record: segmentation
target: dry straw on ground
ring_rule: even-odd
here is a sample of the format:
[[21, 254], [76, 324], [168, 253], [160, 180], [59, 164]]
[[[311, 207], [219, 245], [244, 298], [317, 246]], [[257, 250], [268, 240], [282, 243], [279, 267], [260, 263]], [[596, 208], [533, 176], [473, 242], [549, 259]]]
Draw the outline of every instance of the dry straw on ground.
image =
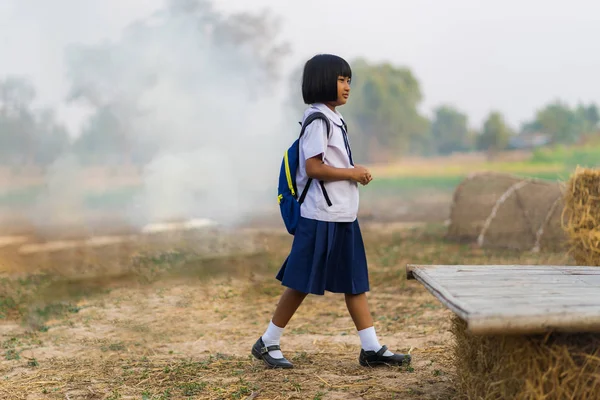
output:
[[600, 170], [578, 168], [568, 181], [565, 196], [565, 207], [563, 213], [563, 227], [568, 234], [570, 251], [578, 265], [600, 266]]
[[456, 317], [453, 324], [453, 331], [456, 342], [454, 348], [454, 362], [456, 370], [456, 390], [459, 398], [491, 400], [502, 399], [527, 400], [598, 399], [600, 392], [600, 334], [552, 334], [532, 336], [474, 336], [467, 331], [465, 322]]
[[[600, 333], [583, 333], [579, 334], [553, 333], [532, 336], [518, 335], [475, 336], [468, 332], [465, 322], [456, 317], [453, 323], [453, 331], [455, 339], [454, 354], [457, 390], [460, 397], [468, 399], [542, 399], [546, 400], [561, 399], [598, 399], [600, 394]], [[600, 266], [600, 171], [578, 168], [567, 183], [563, 199], [564, 207], [561, 222], [570, 246], [570, 250], [578, 265]]]

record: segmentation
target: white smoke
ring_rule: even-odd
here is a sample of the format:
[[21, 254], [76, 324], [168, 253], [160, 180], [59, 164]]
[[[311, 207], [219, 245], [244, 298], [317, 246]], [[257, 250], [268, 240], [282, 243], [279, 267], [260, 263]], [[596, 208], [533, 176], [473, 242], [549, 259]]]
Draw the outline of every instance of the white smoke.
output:
[[[236, 43], [215, 40], [217, 33], [213, 31], [210, 24], [200, 28], [198, 15], [207, 2], [186, 1], [201, 4], [200, 10], [174, 16], [164, 11], [148, 19], [133, 24], [123, 32], [120, 38], [95, 45], [69, 48], [66, 57], [73, 105], [96, 108], [109, 107], [116, 116], [127, 136], [127, 145], [137, 157], [147, 158], [146, 149], [158, 149], [144, 166], [142, 173], [142, 191], [120, 212], [120, 217], [131, 224], [139, 225], [160, 220], [208, 218], [230, 225], [263, 209], [276, 210], [276, 187], [282, 151], [296, 133], [297, 123], [284, 121], [284, 103], [267, 84], [276, 83], [257, 52]], [[51, 225], [53, 221], [63, 221], [66, 214], [79, 216], [86, 200], [73, 171], [84, 165], [74, 165], [71, 154], [48, 169], [46, 197], [39, 201], [32, 217], [36, 225]], [[69, 201], [60, 200], [68, 194]]]

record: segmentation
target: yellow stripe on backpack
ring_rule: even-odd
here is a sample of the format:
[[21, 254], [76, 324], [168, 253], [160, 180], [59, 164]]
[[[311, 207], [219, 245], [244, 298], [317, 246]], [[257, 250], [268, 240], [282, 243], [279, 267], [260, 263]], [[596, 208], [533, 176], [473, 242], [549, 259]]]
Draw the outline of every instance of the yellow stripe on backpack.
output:
[[288, 186], [293, 197], [294, 196], [295, 198], [296, 194], [293, 185], [290, 169], [289, 162], [288, 152], [286, 151], [284, 155], [284, 159], [286, 176], [288, 184]]

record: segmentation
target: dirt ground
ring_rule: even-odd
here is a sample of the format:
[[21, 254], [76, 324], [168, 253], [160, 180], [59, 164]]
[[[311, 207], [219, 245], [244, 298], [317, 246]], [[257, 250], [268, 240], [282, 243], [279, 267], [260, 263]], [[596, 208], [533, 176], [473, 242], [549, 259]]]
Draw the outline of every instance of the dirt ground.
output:
[[[199, 237], [179, 237], [138, 246], [118, 244], [97, 250], [93, 257], [84, 251], [55, 252], [17, 261], [11, 246], [2, 249], [0, 291], [0, 399], [315, 399], [449, 399], [458, 395], [453, 389], [451, 314], [417, 282], [405, 280], [406, 263], [476, 264], [481, 263], [568, 263], [564, 254], [530, 254], [489, 251], [446, 241], [443, 208], [448, 204], [441, 202], [435, 208], [440, 216], [425, 223], [397, 217], [384, 220], [381, 206], [370, 207], [379, 213], [364, 220], [363, 231], [369, 259], [371, 290], [368, 296], [380, 342], [395, 351], [411, 353], [413, 361], [410, 367], [362, 368], [357, 362], [361, 344], [341, 295], [309, 296], [287, 327], [281, 342], [284, 354], [296, 365], [293, 370], [268, 370], [250, 355], [250, 348], [266, 328], [283, 288], [274, 277], [292, 242], [282, 228], [254, 226], [233, 235], [222, 231]], [[197, 245], [212, 240], [214, 247], [233, 242], [230, 250], [215, 255], [210, 246], [199, 252]], [[222, 235], [226, 241], [214, 239]]]

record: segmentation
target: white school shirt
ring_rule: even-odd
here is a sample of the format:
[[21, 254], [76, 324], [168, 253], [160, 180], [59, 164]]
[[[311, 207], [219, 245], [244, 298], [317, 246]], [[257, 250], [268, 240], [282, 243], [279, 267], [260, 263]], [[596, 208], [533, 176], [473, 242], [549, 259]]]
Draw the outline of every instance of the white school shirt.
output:
[[[324, 120], [316, 120], [307, 127], [300, 141], [299, 166], [296, 177], [298, 192], [302, 193], [308, 180], [306, 172], [306, 160], [320, 154], [324, 154], [324, 164], [338, 168], [353, 168], [346, 147], [342, 131], [342, 117], [340, 113], [332, 110], [322, 103], [310, 105], [304, 113], [303, 121], [312, 113], [319, 111], [325, 114], [330, 121], [331, 129], [329, 139], [327, 139], [327, 127]], [[359, 192], [357, 183], [349, 180], [341, 181], [325, 182], [324, 186], [332, 204], [328, 206], [319, 181], [313, 179], [301, 208], [301, 216], [310, 219], [331, 222], [354, 222], [357, 218], [359, 203]]]

